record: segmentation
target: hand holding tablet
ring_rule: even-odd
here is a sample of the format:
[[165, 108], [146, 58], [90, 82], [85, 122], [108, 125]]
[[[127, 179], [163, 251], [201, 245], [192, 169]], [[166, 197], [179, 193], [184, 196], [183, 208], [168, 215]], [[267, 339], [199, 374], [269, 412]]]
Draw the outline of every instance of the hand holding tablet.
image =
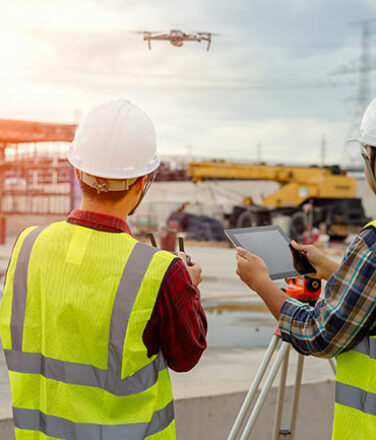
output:
[[290, 238], [283, 232], [279, 226], [267, 226], [225, 230], [226, 234], [232, 243], [237, 247], [241, 247], [258, 256], [265, 262], [271, 279], [279, 279], [289, 277], [315, 273], [315, 269], [310, 263], [305, 255], [292, 247]]

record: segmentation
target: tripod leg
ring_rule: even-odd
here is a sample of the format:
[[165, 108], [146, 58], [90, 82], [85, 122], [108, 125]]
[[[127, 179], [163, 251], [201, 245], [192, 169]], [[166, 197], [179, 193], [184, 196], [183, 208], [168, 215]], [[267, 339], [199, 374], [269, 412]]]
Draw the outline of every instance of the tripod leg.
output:
[[261, 364], [258, 370], [250, 388], [240, 410], [229, 435], [227, 440], [235, 440], [239, 432], [240, 427], [243, 423], [250, 406], [257, 392], [260, 383], [264, 375], [271, 358], [274, 352], [277, 347], [280, 337], [275, 335], [273, 335], [266, 352]]
[[334, 358], [332, 358], [328, 359], [329, 362], [331, 367], [334, 374], [335, 376], [336, 374], [336, 362]]
[[295, 436], [297, 416], [299, 402], [301, 386], [302, 382], [302, 378], [304, 363], [304, 356], [300, 354], [298, 356], [298, 362], [297, 367], [295, 384], [292, 410], [291, 419], [291, 426], [290, 430], [291, 434], [291, 440], [293, 440]]
[[265, 381], [265, 383], [257, 400], [248, 420], [240, 440], [247, 440], [254, 426], [261, 409], [264, 403], [268, 393], [273, 383], [279, 369], [284, 359], [289, 348], [289, 344], [285, 342], [282, 342], [279, 352], [271, 368]]
[[287, 350], [286, 355], [284, 359], [282, 368], [281, 373], [277, 399], [274, 426], [274, 440], [279, 440], [279, 436], [280, 432], [284, 397], [286, 381], [288, 368], [289, 356], [289, 350]]

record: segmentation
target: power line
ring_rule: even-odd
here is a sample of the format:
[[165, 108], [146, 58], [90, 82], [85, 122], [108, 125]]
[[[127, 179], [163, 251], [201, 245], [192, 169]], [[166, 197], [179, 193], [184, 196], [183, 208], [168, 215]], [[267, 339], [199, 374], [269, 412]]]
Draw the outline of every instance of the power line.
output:
[[365, 21], [358, 24], [362, 27], [361, 47], [361, 51], [359, 67], [357, 71], [358, 75], [358, 89], [357, 106], [355, 110], [351, 128], [349, 135], [354, 134], [354, 130], [359, 127], [362, 115], [372, 96], [372, 85], [370, 72], [376, 69], [376, 64], [371, 57], [371, 36], [376, 32], [375, 27], [375, 23], [370, 21]]
[[[367, 20], [351, 23], [351, 25], [360, 26], [361, 28], [361, 48], [360, 55], [355, 67], [351, 66], [345, 66], [334, 73], [339, 75], [352, 74], [357, 74], [358, 78], [357, 89], [357, 93], [351, 123], [349, 128], [348, 137], [353, 137], [360, 126], [362, 116], [366, 108], [372, 97], [372, 79], [371, 75], [372, 71], [376, 70], [376, 60], [372, 56], [372, 37], [376, 32], [376, 20]], [[350, 162], [352, 162], [347, 149], [347, 143], [344, 147], [344, 152]]]

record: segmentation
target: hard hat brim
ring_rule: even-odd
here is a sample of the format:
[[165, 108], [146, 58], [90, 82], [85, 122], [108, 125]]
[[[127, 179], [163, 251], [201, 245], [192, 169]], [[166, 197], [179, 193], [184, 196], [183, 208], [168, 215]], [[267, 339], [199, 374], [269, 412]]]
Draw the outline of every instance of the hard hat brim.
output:
[[347, 139], [346, 142], [357, 142], [361, 144], [368, 145], [372, 147], [376, 147], [376, 140], [374, 136], [364, 135], [360, 135], [360, 136]]
[[346, 139], [346, 142], [357, 142], [362, 143], [362, 140], [361, 139], [357, 137], [352, 137], [354, 138], [350, 138]]

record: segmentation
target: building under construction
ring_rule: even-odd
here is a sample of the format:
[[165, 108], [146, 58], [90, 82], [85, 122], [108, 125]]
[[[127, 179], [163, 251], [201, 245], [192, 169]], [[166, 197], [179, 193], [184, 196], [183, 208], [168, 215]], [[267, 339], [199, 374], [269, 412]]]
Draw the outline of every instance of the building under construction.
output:
[[7, 120], [0, 120], [0, 154], [2, 170], [0, 176], [1, 241], [5, 240], [7, 225], [11, 228], [11, 220], [18, 216], [43, 215], [66, 215], [73, 208], [75, 192], [73, 188], [74, 182], [72, 170], [65, 157], [66, 155], [67, 143], [72, 141], [76, 130], [76, 125]]

